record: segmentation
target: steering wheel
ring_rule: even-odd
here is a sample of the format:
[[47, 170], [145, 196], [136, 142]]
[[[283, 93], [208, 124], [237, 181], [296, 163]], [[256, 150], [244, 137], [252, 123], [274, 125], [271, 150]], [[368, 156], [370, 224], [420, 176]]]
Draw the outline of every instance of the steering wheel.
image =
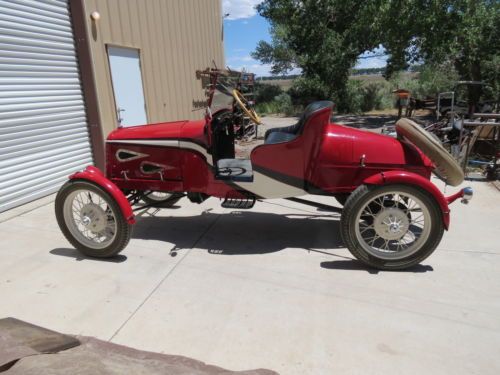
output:
[[236, 102], [240, 108], [251, 120], [257, 124], [261, 124], [261, 120], [259, 116], [254, 109], [250, 107], [248, 102], [241, 92], [236, 89], [233, 89], [232, 94]]

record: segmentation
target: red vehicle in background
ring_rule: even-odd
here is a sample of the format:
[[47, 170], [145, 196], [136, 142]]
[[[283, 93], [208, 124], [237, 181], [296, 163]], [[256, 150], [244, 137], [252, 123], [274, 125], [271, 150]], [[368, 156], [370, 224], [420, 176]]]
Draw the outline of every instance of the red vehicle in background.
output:
[[[147, 207], [170, 207], [183, 197], [200, 204], [209, 197], [221, 198], [223, 207], [249, 210], [258, 199], [286, 198], [315, 206], [314, 202], [297, 198], [309, 194], [330, 196], [341, 202], [341, 233], [345, 244], [354, 256], [369, 266], [381, 269], [403, 269], [419, 263], [435, 250], [450, 222], [449, 204], [461, 197], [464, 203], [472, 197], [472, 189], [466, 188], [447, 198], [429, 179], [434, 170], [451, 185], [457, 186], [464, 178], [460, 168], [446, 151], [430, 136], [416, 124], [406, 119], [400, 120], [397, 125], [398, 139], [330, 123], [334, 103], [324, 100], [310, 104], [295, 125], [267, 130], [263, 144], [253, 148], [249, 159], [235, 159], [234, 126], [242, 112], [258, 124], [261, 120], [238, 91], [223, 84], [224, 73], [217, 70], [203, 71], [210, 79], [207, 111], [204, 119], [196, 121], [179, 121], [116, 129], [108, 136], [106, 144], [106, 168], [104, 172], [92, 166], [70, 176], [57, 195], [55, 207], [58, 224], [66, 237], [80, 252], [93, 257], [110, 257], [119, 253], [128, 243], [135, 220], [133, 211]], [[142, 205], [133, 209], [142, 200]]]

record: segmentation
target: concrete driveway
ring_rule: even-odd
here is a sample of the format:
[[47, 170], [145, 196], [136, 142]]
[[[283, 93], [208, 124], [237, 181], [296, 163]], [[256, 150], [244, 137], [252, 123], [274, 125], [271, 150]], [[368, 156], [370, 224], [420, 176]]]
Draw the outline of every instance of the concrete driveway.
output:
[[[338, 215], [284, 200], [258, 202], [252, 211], [224, 210], [214, 198], [198, 206], [182, 199], [177, 208], [143, 216], [135, 227], [130, 244], [120, 256], [108, 261], [86, 259], [70, 247], [58, 229], [49, 198], [42, 206], [18, 216], [13, 212], [0, 215], [0, 317], [11, 316], [62, 332], [88, 335], [145, 350], [186, 356], [234, 370], [268, 368], [283, 374], [500, 374], [500, 192], [487, 183], [472, 183], [476, 195], [469, 207], [456, 203], [452, 207], [452, 224], [437, 251], [421, 265], [408, 272], [379, 272], [367, 269], [353, 259], [340, 240]], [[330, 203], [330, 198], [311, 198]]]

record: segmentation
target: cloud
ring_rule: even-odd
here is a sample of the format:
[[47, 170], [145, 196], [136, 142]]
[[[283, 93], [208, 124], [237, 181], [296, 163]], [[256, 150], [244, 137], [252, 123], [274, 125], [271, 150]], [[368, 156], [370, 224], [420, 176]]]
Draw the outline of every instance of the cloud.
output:
[[237, 63], [241, 64], [246, 63], [252, 63], [254, 64], [258, 62], [249, 55], [244, 55], [246, 56], [231, 56], [226, 59], [228, 63]]
[[374, 58], [363, 59], [359, 59], [355, 67], [357, 69], [379, 68], [385, 67], [387, 64], [387, 57], [372, 57]]
[[378, 47], [370, 51], [368, 51], [360, 55], [360, 57], [356, 63], [355, 68], [359, 69], [376, 68], [381, 68], [387, 66], [387, 60], [388, 56], [383, 46], [379, 45]]
[[228, 20], [233, 20], [249, 18], [253, 16], [257, 13], [255, 7], [258, 4], [263, 0], [223, 0], [223, 13], [228, 14], [229, 12]]

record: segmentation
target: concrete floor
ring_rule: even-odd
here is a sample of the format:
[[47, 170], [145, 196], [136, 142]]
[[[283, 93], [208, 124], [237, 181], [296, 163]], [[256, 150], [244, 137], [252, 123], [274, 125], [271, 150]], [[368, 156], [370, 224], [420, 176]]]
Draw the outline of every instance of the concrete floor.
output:
[[[87, 260], [69, 246], [57, 227], [50, 198], [37, 204], [42, 206], [18, 216], [6, 213], [0, 215], [0, 317], [11, 316], [61, 332], [88, 335], [145, 350], [186, 356], [234, 370], [266, 368], [285, 374], [500, 374], [500, 192], [487, 183], [471, 183], [476, 195], [469, 207], [456, 202], [452, 207], [451, 230], [445, 236], [437, 251], [421, 265], [408, 272], [379, 272], [367, 269], [351, 258], [338, 235], [338, 215], [283, 200], [260, 202], [250, 211], [224, 210], [214, 198], [198, 206], [183, 199], [175, 209], [161, 211], [155, 216], [144, 215], [135, 226], [131, 243], [120, 256], [109, 261]], [[312, 198], [330, 203], [332, 199]]]

